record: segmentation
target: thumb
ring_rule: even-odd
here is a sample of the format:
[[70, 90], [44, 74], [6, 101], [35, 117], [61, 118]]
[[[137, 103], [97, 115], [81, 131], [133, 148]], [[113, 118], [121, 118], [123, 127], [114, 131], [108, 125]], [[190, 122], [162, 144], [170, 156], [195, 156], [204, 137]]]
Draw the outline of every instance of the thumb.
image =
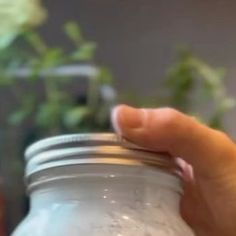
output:
[[150, 109], [137, 109], [124, 105], [120, 105], [113, 110], [112, 119], [113, 126], [118, 133], [127, 139], [141, 146], [157, 151], [163, 151], [168, 152], [175, 157], [180, 157], [193, 166], [194, 171], [196, 175], [206, 177], [221, 176], [225, 174], [234, 173], [236, 169], [236, 149], [235, 145], [224, 133], [210, 128], [200, 123], [195, 119], [182, 113], [170, 108]]

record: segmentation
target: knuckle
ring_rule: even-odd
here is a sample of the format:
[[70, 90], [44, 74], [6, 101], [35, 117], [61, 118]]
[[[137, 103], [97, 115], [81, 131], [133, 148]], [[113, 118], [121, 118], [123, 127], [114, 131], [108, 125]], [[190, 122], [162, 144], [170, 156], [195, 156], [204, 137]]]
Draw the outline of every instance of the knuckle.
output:
[[160, 126], [162, 126], [164, 128], [175, 128], [179, 123], [182, 118], [182, 117], [181, 113], [174, 109], [170, 108], [163, 108], [159, 110], [160, 114], [158, 116], [160, 117], [158, 118]]
[[217, 140], [219, 140], [219, 142], [224, 142], [222, 143], [228, 142], [226, 143], [230, 142], [231, 144], [232, 141], [228, 135], [224, 132], [220, 130], [214, 130]]

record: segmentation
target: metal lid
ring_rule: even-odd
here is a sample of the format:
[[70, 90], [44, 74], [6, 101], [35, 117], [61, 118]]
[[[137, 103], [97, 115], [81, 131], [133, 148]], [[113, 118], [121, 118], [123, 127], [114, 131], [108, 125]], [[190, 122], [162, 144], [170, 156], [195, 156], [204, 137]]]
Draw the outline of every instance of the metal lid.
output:
[[47, 169], [62, 166], [88, 164], [106, 164], [129, 165], [147, 165], [156, 166], [172, 172], [177, 168], [172, 158], [166, 154], [156, 153], [138, 146], [112, 133], [92, 133], [90, 134], [75, 134], [58, 136], [44, 139], [35, 143], [28, 148], [25, 153], [25, 158], [27, 163], [26, 170], [26, 177], [27, 177], [37, 172]]

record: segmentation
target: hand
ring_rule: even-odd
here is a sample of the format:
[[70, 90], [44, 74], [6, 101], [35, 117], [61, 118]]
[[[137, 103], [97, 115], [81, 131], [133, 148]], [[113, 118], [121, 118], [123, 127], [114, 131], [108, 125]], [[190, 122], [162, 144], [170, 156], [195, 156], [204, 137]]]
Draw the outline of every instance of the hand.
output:
[[[175, 157], [180, 157], [184, 160], [186, 164], [182, 164], [184, 179], [184, 195], [181, 204], [181, 212], [182, 216], [193, 229], [197, 236], [236, 236], [236, 146], [227, 135], [221, 132], [207, 127], [200, 123], [192, 117], [183, 114], [173, 109], [168, 108], [154, 109], [136, 109], [123, 105], [115, 108], [112, 115], [113, 125], [117, 132], [129, 140], [137, 144], [151, 149], [157, 151], [164, 151], [168, 152]], [[190, 165], [193, 167], [194, 178], [190, 178], [192, 177]]]

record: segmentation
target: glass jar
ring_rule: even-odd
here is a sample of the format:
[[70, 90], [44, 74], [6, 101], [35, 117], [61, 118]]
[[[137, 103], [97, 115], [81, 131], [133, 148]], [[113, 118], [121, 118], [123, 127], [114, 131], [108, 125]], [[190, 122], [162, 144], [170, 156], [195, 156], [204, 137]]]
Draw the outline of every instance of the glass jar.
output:
[[29, 214], [14, 232], [12, 236], [117, 236], [193, 236], [192, 231], [182, 219], [179, 213], [179, 203], [181, 195], [181, 181], [175, 174], [176, 166], [168, 155], [154, 153], [143, 149], [125, 141], [113, 134], [76, 134], [49, 138], [32, 145], [26, 152], [25, 158], [27, 162], [26, 173], [27, 188], [31, 201]]

